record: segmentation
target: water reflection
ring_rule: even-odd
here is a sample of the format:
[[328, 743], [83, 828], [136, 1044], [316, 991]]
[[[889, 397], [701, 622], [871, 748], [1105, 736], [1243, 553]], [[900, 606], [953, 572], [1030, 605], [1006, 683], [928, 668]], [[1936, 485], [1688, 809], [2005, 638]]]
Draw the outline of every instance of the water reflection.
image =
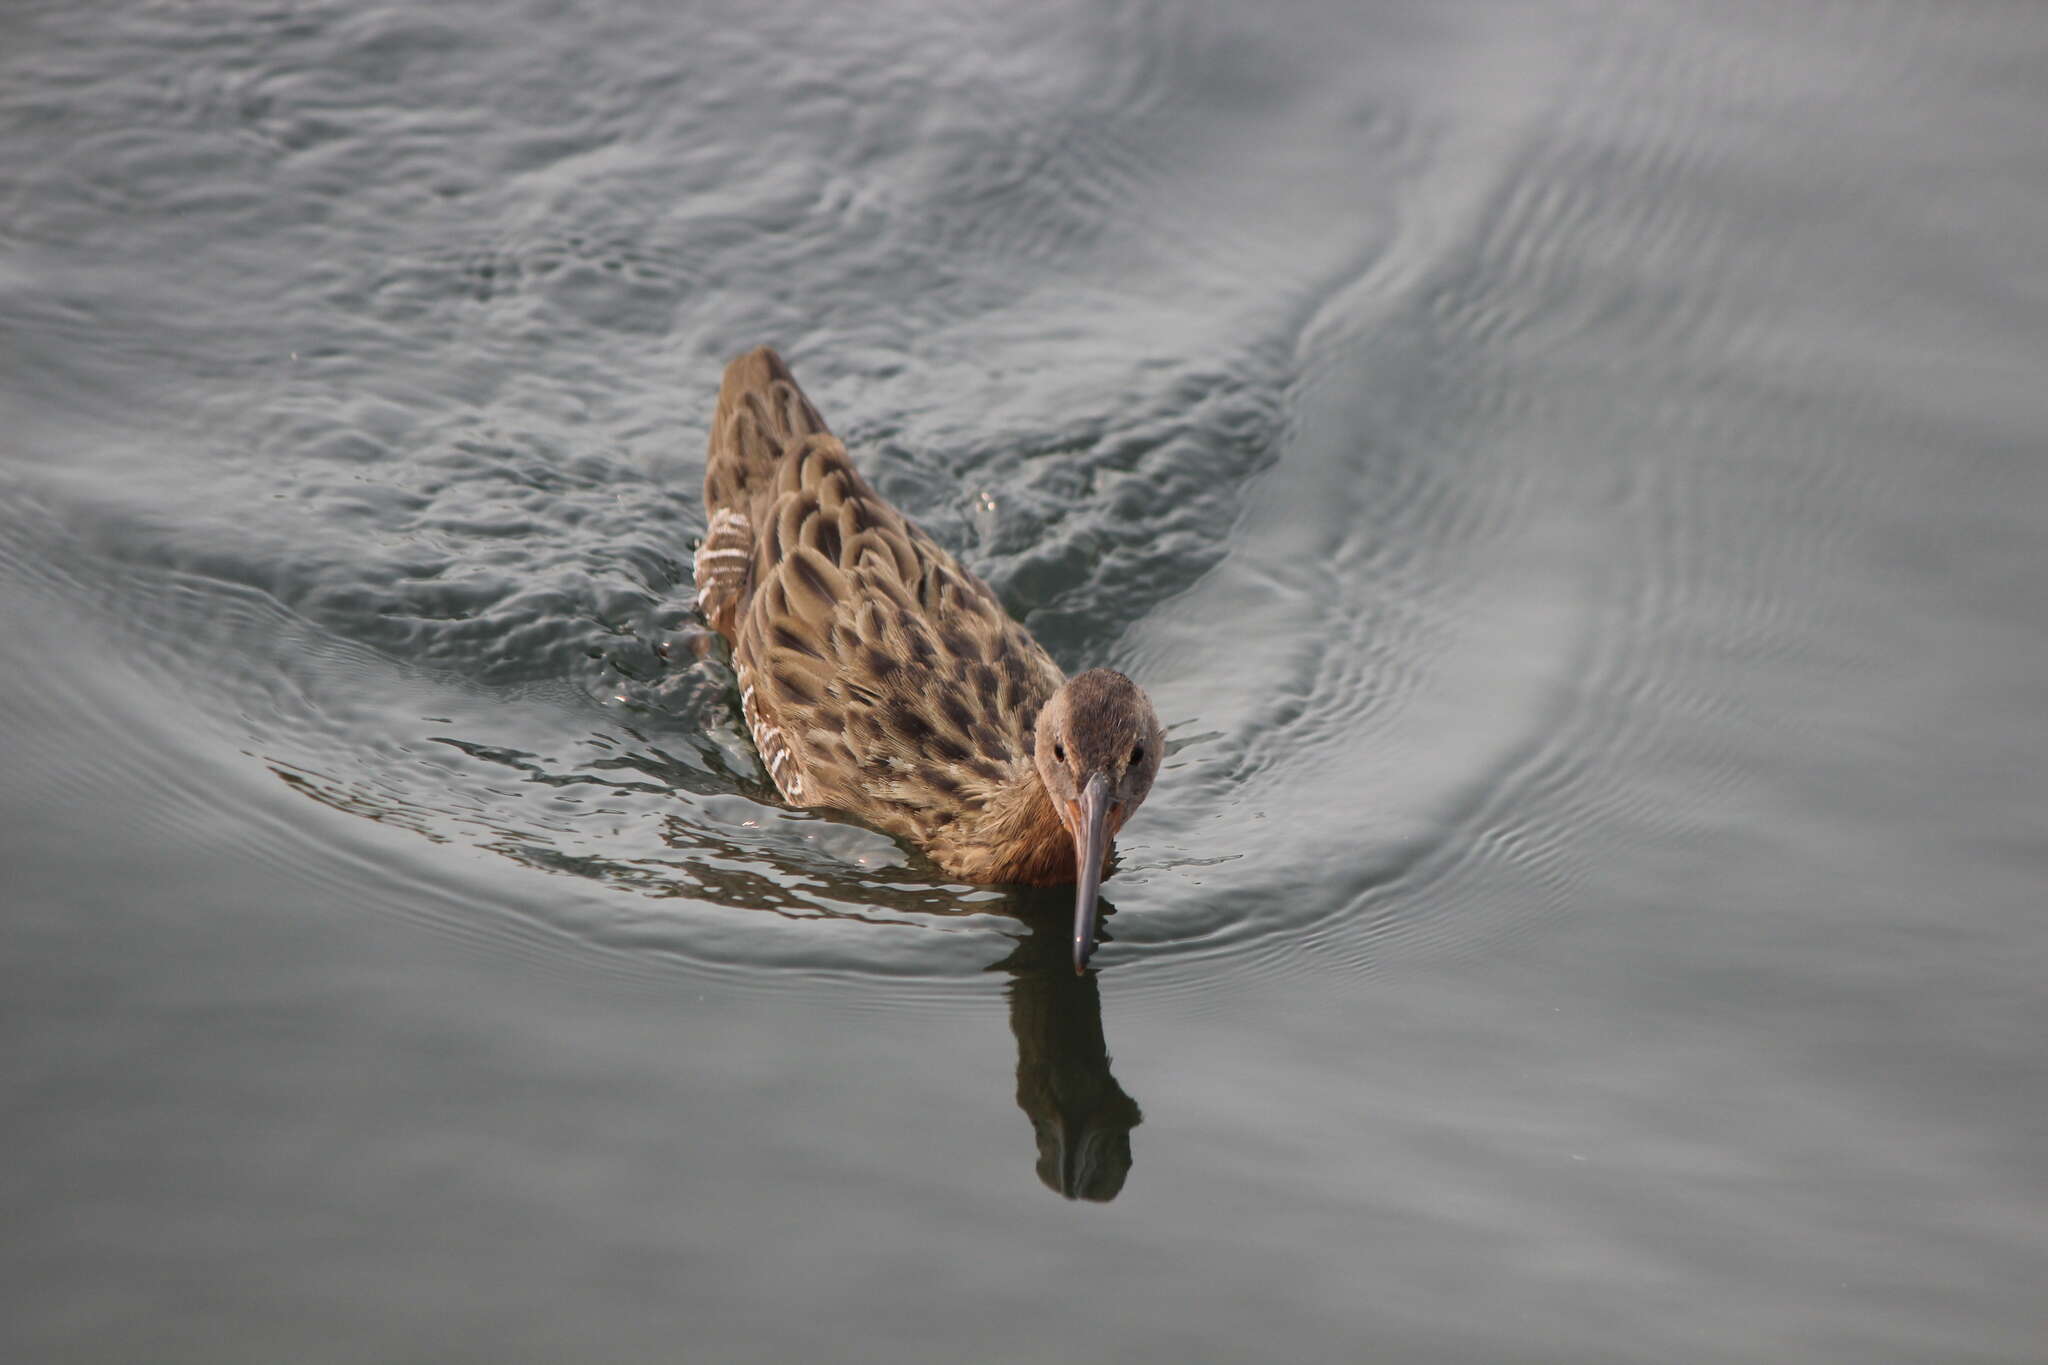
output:
[[[899, 926], [968, 915], [1010, 915], [1024, 927], [1011, 952], [986, 969], [1011, 975], [1005, 994], [1017, 1050], [1017, 1103], [1032, 1123], [1038, 1154], [1036, 1170], [1044, 1185], [1070, 1199], [1107, 1202], [1119, 1194], [1132, 1166], [1130, 1131], [1142, 1121], [1141, 1109], [1113, 1077], [1104, 1034], [1097, 973], [1075, 974], [1071, 962], [1072, 894], [1067, 888], [1022, 891], [962, 904], [957, 887], [869, 879], [846, 885], [813, 869], [782, 867], [776, 877], [760, 871], [762, 850], [733, 840], [718, 828], [675, 816], [663, 817], [663, 841], [672, 855], [615, 857], [557, 847], [545, 830], [508, 828], [480, 815], [466, 817], [274, 759], [270, 770], [292, 790], [329, 808], [413, 831], [437, 843], [463, 837], [524, 865], [660, 899], [688, 898], [795, 919]], [[1103, 899], [1101, 939], [1112, 942], [1114, 904]], [[659, 936], [671, 947], [688, 929], [670, 923]], [[465, 837], [457, 826], [476, 825]]]
[[[1015, 908], [1028, 931], [1011, 954], [989, 969], [1011, 973], [1007, 992], [1011, 1026], [1018, 1048], [1016, 1101], [1032, 1123], [1038, 1151], [1036, 1170], [1043, 1184], [1068, 1198], [1107, 1203], [1119, 1194], [1132, 1167], [1131, 1130], [1143, 1120], [1139, 1105], [1122, 1089], [1112, 1073], [1103, 1029], [1097, 971], [1075, 975], [1070, 958], [1071, 905], [1039, 903], [1035, 896]], [[1102, 901], [1105, 925], [1114, 908]]]

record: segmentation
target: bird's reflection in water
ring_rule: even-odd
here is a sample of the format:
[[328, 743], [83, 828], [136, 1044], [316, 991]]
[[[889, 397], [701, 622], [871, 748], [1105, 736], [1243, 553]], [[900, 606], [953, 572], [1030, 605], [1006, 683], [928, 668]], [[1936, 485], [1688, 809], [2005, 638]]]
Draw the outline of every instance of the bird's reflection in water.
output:
[[[676, 819], [668, 831], [670, 844], [685, 855], [664, 861], [640, 857], [629, 862], [582, 854], [572, 857], [531, 833], [481, 845], [529, 866], [587, 877], [622, 890], [646, 895], [691, 897], [722, 905], [807, 919], [830, 917], [842, 923], [907, 924], [922, 916], [1008, 913], [1024, 927], [1012, 952], [987, 969], [1011, 974], [1006, 997], [1018, 1052], [1016, 1100], [1032, 1122], [1038, 1150], [1037, 1173], [1047, 1187], [1069, 1198], [1107, 1203], [1120, 1193], [1132, 1165], [1130, 1131], [1141, 1122], [1141, 1111], [1110, 1073], [1096, 972], [1076, 975], [1072, 964], [1073, 892], [1068, 888], [1014, 889], [1006, 903], [961, 904], [955, 887], [860, 887], [860, 910], [827, 911], [759, 866], [760, 850], [727, 839], [717, 827]], [[415, 830], [441, 843], [459, 834], [437, 811], [274, 759], [271, 770], [293, 790], [335, 809]], [[1100, 902], [1106, 942], [1113, 906]]]
[[[1119, 1085], [1111, 1071], [1103, 1029], [1097, 975], [1093, 969], [1076, 976], [1071, 957], [1072, 904], [1026, 894], [1015, 910], [1027, 931], [1011, 954], [990, 968], [1011, 974], [1007, 992], [1011, 1026], [1018, 1047], [1016, 1102], [1032, 1122], [1038, 1150], [1037, 1172], [1044, 1185], [1068, 1198], [1104, 1202], [1117, 1197], [1132, 1166], [1131, 1130], [1143, 1120], [1139, 1106]], [[1103, 902], [1105, 921], [1111, 908]]]

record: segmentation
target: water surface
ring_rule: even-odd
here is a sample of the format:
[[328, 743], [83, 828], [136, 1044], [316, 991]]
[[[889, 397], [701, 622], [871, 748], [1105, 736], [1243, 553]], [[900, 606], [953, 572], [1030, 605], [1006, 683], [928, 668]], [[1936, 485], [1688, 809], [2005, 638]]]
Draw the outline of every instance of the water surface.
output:
[[[340, 4], [19, 8], [0, 54], [0, 852], [6, 871], [2, 1333], [17, 1360], [1318, 1360], [2036, 1362], [2048, 1355], [2048, 921], [2048, 396], [2047, 25], [2025, 7], [1229, 5]], [[774, 804], [720, 660], [696, 658], [687, 603], [705, 424], [725, 358], [774, 342], [880, 485], [976, 568], [1067, 667], [1119, 666], [1152, 691], [1175, 751], [1123, 847], [1096, 973], [1064, 970], [1059, 898], [963, 887], [869, 830]]]

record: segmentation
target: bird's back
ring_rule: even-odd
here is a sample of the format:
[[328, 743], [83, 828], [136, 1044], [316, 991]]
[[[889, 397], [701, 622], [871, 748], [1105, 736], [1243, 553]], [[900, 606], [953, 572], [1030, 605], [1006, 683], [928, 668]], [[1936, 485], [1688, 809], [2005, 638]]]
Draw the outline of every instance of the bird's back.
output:
[[695, 558], [699, 608], [732, 646], [746, 720], [777, 789], [793, 804], [841, 808], [926, 846], [951, 871], [972, 877], [980, 868], [945, 854], [1001, 796], [1031, 778], [1033, 721], [1064, 676], [1043, 649], [1005, 613], [989, 588], [867, 484], [774, 351], [763, 347], [734, 360], [725, 373], [712, 430], [704, 484], [709, 527]]

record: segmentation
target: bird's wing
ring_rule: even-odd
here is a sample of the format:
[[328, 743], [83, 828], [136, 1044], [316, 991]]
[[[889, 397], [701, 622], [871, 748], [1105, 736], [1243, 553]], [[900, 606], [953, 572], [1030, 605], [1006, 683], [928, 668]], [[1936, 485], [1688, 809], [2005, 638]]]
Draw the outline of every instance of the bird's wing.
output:
[[815, 433], [790, 443], [775, 463], [773, 483], [757, 491], [751, 506], [753, 592], [737, 622], [736, 655], [748, 721], [779, 788], [793, 803], [849, 809], [892, 831], [926, 838], [930, 820], [968, 811], [1030, 766], [1035, 715], [1064, 679], [1055, 663], [1002, 608], [990, 588], [869, 487], [835, 437]]
[[830, 435], [821, 416], [803, 393], [777, 352], [762, 346], [732, 361], [725, 373], [711, 429], [704, 481], [704, 503], [709, 523], [694, 560], [697, 607], [719, 633], [736, 642], [738, 622], [755, 587], [756, 505], [773, 486], [786, 455], [807, 437]]

